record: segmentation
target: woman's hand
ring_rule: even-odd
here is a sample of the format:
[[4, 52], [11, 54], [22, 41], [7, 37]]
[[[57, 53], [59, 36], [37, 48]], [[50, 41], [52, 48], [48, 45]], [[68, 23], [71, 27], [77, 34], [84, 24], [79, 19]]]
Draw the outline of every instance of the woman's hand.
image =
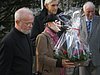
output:
[[67, 59], [62, 59], [62, 66], [68, 68], [75, 67], [75, 63], [71, 62]]

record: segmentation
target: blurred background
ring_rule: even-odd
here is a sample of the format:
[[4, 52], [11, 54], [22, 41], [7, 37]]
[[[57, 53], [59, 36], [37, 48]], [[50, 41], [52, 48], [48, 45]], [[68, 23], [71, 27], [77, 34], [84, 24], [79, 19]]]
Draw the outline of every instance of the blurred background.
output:
[[[14, 14], [16, 10], [22, 7], [29, 7], [34, 13], [34, 15], [40, 14], [39, 13], [43, 8], [43, 6], [44, 0], [0, 0], [0, 41], [5, 35], [6, 34], [10, 31], [11, 27], [12, 28], [13, 25], [14, 27]], [[73, 10], [78, 8], [82, 8], [83, 4], [87, 1], [92, 1], [96, 6], [96, 12], [97, 16], [99, 11], [100, 11], [100, 0], [60, 0], [59, 6], [61, 10], [62, 8], [63, 11], [67, 11], [71, 9]]]

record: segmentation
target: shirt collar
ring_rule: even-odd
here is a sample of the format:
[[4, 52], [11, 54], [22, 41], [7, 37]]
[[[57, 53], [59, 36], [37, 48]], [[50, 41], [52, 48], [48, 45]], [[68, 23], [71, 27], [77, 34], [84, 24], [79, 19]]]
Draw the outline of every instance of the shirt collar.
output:
[[87, 21], [92, 21], [92, 19], [90, 20], [87, 19], [87, 17], [85, 17], [87, 23]]

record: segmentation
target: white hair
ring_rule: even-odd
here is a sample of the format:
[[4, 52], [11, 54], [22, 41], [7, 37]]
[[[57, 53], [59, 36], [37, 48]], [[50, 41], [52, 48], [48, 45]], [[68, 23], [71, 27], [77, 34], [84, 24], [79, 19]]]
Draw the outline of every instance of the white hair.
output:
[[93, 4], [94, 3], [89, 1], [87, 2], [83, 5], [83, 11], [85, 11], [86, 7], [90, 7], [94, 9], [95, 11], [95, 5]]
[[54, 1], [60, 1], [58, 0], [45, 0], [44, 4], [48, 4]]
[[100, 4], [99, 6], [99, 16], [100, 14]]
[[29, 14], [33, 15], [33, 12], [28, 8], [24, 7], [19, 9], [15, 12], [15, 21], [18, 20], [19, 20], [25, 16], [25, 15]]

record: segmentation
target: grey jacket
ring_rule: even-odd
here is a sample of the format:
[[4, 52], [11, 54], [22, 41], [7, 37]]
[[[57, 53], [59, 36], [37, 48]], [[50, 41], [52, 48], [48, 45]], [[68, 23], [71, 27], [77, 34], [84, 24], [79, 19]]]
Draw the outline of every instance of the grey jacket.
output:
[[96, 16], [95, 16], [92, 22], [92, 27], [90, 35], [88, 37], [86, 25], [86, 21], [84, 17], [82, 17], [81, 24], [82, 22], [80, 33], [80, 37], [81, 35], [82, 40], [85, 40], [83, 41], [88, 43], [90, 47], [90, 51], [92, 52], [92, 60], [94, 65], [97, 66], [99, 65], [100, 67], [100, 59], [99, 61], [100, 57], [100, 17]]

